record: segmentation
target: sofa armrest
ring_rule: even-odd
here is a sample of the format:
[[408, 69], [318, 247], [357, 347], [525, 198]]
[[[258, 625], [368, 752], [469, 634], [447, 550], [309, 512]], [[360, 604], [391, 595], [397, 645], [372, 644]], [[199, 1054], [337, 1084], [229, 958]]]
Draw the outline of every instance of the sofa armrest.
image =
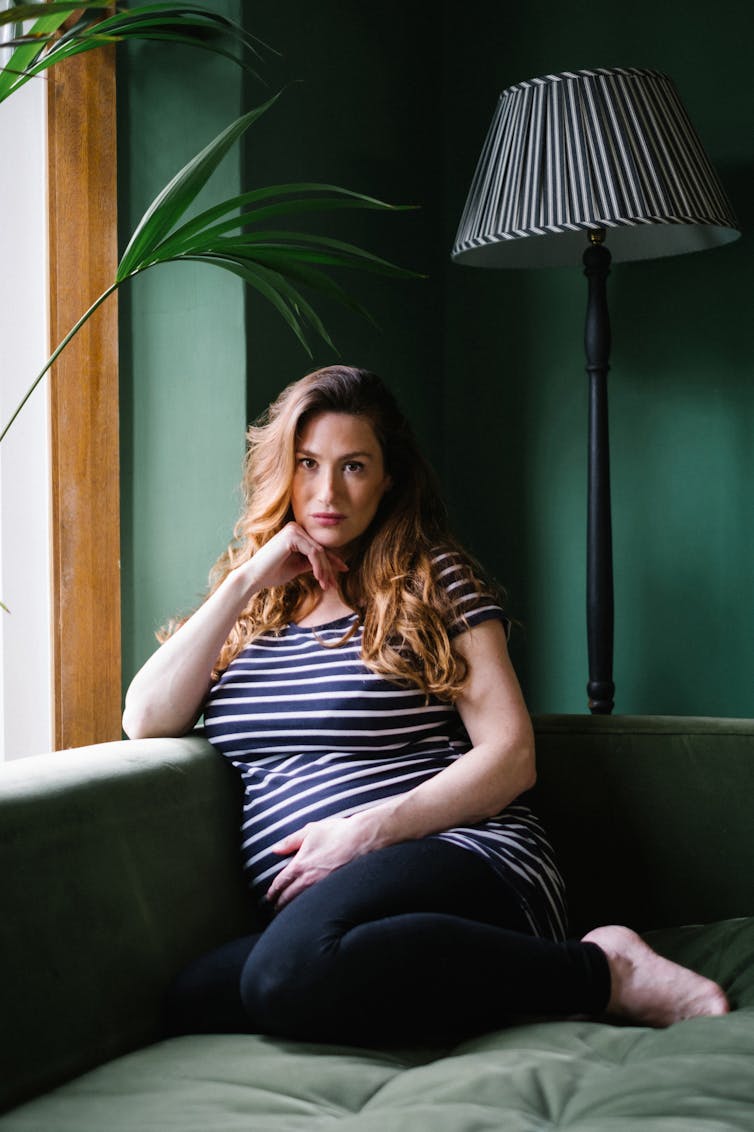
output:
[[162, 996], [169, 980], [190, 957], [249, 929], [249, 910], [238, 858], [239, 781], [204, 739], [195, 737], [110, 743], [11, 762], [0, 768], [0, 887], [4, 920], [0, 929], [0, 963], [4, 984], [0, 1055], [0, 1108], [33, 1094], [102, 1061], [156, 1039], [160, 1033]]

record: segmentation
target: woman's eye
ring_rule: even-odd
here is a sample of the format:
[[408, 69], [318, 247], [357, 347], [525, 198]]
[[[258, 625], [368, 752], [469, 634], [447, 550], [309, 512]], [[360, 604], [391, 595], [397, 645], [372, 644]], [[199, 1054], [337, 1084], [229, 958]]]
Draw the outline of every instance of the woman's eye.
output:
[[307, 470], [313, 469], [316, 465], [315, 459], [308, 457], [300, 457], [298, 460], [298, 465], [303, 468]]
[[364, 466], [363, 463], [356, 461], [352, 461], [345, 464], [345, 469], [350, 472], [355, 472], [357, 473], [363, 470]]

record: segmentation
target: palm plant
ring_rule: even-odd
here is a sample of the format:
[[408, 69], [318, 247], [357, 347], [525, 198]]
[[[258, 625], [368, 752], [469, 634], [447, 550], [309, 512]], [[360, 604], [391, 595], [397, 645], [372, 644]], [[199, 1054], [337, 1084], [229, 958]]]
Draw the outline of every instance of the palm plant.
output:
[[315, 310], [298, 288], [300, 284], [335, 298], [368, 317], [367, 312], [322, 268], [349, 267], [396, 276], [416, 276], [411, 272], [348, 243], [328, 237], [262, 227], [272, 219], [293, 213], [317, 210], [370, 209], [394, 211], [404, 209], [336, 186], [311, 183], [286, 184], [262, 188], [230, 198], [178, 226], [181, 219], [236, 140], [276, 102], [280, 94], [238, 118], [178, 172], [152, 203], [135, 230], [119, 264], [114, 282], [96, 299], [54, 351], [32, 383], [0, 435], [1, 442], [31, 394], [69, 342], [89, 318], [122, 283], [161, 263], [198, 261], [226, 269], [244, 280], [272, 303], [310, 355], [307, 332], [315, 331], [331, 348], [336, 349]]
[[[15, 25], [16, 33], [2, 42], [4, 47], [13, 51], [0, 72], [0, 102], [55, 63], [98, 47], [138, 40], [154, 40], [191, 45], [222, 55], [251, 71], [250, 58], [261, 59], [269, 48], [235, 21], [194, 4], [155, 3], [128, 8], [108, 2], [104, 0], [80, 0], [76, 3], [67, 2], [27, 3], [12, 0], [8, 10], [0, 13], [0, 25]], [[68, 28], [63, 26], [74, 17]], [[237, 55], [231, 47], [239, 48]]]
[[[285, 184], [257, 189], [226, 200], [177, 226], [225, 155], [246, 130], [278, 100], [279, 94], [238, 118], [176, 174], [172, 181], [160, 192], [137, 226], [117, 269], [115, 280], [92, 304], [57, 347], [0, 432], [1, 443], [29, 397], [67, 344], [95, 311], [123, 282], [160, 263], [199, 260], [235, 273], [270, 301], [311, 356], [306, 333], [314, 332], [335, 349], [319, 316], [299, 289], [301, 285], [332, 297], [362, 314], [368, 314], [323, 268], [335, 267], [355, 268], [397, 276], [415, 275], [353, 245], [332, 238], [264, 227], [273, 219], [316, 210], [373, 209], [396, 211], [402, 208], [335, 186], [310, 183]], [[4, 45], [15, 49], [0, 73], [0, 101], [55, 62], [103, 45], [137, 39], [154, 39], [195, 45], [224, 55], [247, 68], [249, 55], [260, 57], [261, 49], [270, 50], [236, 22], [195, 5], [158, 3], [117, 10], [114, 15], [101, 15], [113, 6], [99, 0], [17, 4], [0, 15], [0, 25], [35, 19], [30, 29], [22, 30]], [[75, 23], [61, 31], [74, 12], [78, 17]], [[234, 43], [241, 48], [237, 55], [228, 48]]]

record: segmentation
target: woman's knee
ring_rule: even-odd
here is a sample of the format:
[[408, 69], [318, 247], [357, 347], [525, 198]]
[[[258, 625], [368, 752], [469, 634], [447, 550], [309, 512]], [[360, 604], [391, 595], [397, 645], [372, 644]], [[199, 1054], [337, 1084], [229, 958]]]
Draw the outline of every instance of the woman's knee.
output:
[[325, 992], [322, 977], [311, 970], [313, 965], [320, 969], [321, 964], [306, 963], [300, 966], [292, 963], [290, 955], [268, 956], [260, 955], [251, 957], [245, 966], [240, 978], [240, 993], [242, 1003], [252, 1029], [263, 1033], [292, 1037], [309, 1038], [319, 1030], [318, 1021], [322, 1013], [320, 1004]]
[[286, 923], [282, 918], [269, 927], [242, 969], [240, 980], [240, 997], [252, 1028], [260, 1032], [313, 1040], [323, 1033], [342, 995], [338, 966], [340, 937], [337, 931], [313, 925]]

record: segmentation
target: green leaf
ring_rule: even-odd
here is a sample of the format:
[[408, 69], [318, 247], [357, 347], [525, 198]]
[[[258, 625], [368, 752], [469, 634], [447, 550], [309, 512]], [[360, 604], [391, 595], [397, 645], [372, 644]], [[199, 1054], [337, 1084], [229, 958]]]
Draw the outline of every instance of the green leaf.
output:
[[[202, 254], [230, 255], [253, 262], [266, 262], [270, 256], [278, 256], [282, 271], [289, 264], [293, 267], [312, 265], [336, 267], [359, 268], [366, 270], [374, 270], [369, 266], [335, 252], [331, 252], [308, 246], [302, 242], [298, 244], [272, 242], [255, 244], [253, 248], [239, 242], [226, 240], [217, 240], [213, 246], [207, 248]], [[400, 273], [402, 269], [394, 269]]]
[[246, 266], [250, 276], [248, 281], [254, 286], [258, 287], [258, 282], [254, 281], [263, 278], [274, 280], [279, 292], [287, 297], [293, 310], [302, 315], [309, 323], [322, 340], [337, 354], [337, 349], [321, 320], [312, 306], [296, 288], [280, 273], [258, 264]]
[[[212, 256], [196, 257], [198, 262], [210, 263], [228, 270], [237, 275], [260, 292], [277, 309], [311, 358], [312, 352], [304, 332], [304, 324], [298, 312], [296, 305], [289, 302], [285, 294], [290, 288], [285, 288], [283, 278], [256, 265], [235, 260], [228, 257]], [[185, 257], [190, 260], [195, 257]]]
[[[252, 261], [234, 257], [206, 255], [198, 257], [188, 256], [184, 258], [222, 267], [233, 272], [271, 301], [292, 328], [310, 356], [312, 352], [304, 335], [306, 321], [336, 354], [337, 348], [316, 312], [311, 305], [281, 272]], [[286, 270], [286, 275], [292, 274]]]
[[[44, 47], [44, 38], [40, 46], [37, 36], [45, 36], [49, 33], [56, 31], [65, 20], [68, 12], [64, 12], [58, 15], [47, 16], [37, 21], [29, 34], [34, 37], [32, 42], [23, 44], [16, 49], [0, 72], [0, 103], [16, 89], [24, 84], [32, 75], [31, 68], [40, 55]], [[32, 6], [44, 9], [53, 5], [40, 4]], [[8, 16], [5, 11], [1, 16]], [[14, 14], [19, 9], [13, 9]]]
[[264, 52], [280, 54], [263, 41], [246, 30], [241, 23], [221, 14], [196, 5], [178, 5], [167, 3], [160, 3], [126, 9], [104, 20], [104, 31], [119, 34], [133, 29], [137, 32], [148, 27], [154, 30], [163, 26], [167, 29], [184, 28], [188, 35], [193, 28], [194, 34], [213, 35], [236, 41], [261, 60]]
[[7, 422], [0, 432], [0, 443], [1, 443], [26, 403], [44, 376], [52, 366], [67, 345], [94, 313], [117, 288], [118, 284], [114, 283], [107, 288], [94, 302], [63, 339], [56, 348], [23, 396], [20, 402]]
[[280, 96], [280, 92], [264, 104], [243, 115], [223, 131], [182, 169], [162, 191], [151, 205], [138, 225], [120, 262], [116, 276], [118, 282], [149, 265], [151, 255], [189, 207], [232, 146], [245, 130], [273, 105]]
[[[392, 207], [381, 202], [363, 203], [358, 199], [344, 199], [333, 197], [321, 197], [316, 199], [289, 200], [243, 212], [211, 226], [206, 227], [207, 218], [218, 210], [209, 210], [175, 231], [154, 250], [161, 258], [165, 255], [184, 254], [188, 251], [204, 246], [224, 233], [254, 225], [280, 215], [311, 212], [365, 209], [391, 209]], [[221, 214], [238, 208], [251, 193], [235, 198], [235, 204], [228, 202], [223, 206]]]
[[[40, 17], [30, 30], [5, 44], [17, 49], [0, 73], [0, 101], [33, 77], [59, 61], [104, 45], [138, 39], [145, 39], [179, 43], [202, 48], [229, 59], [250, 71], [244, 54], [262, 58], [262, 50], [273, 51], [263, 41], [250, 34], [236, 21], [196, 5], [162, 3], [120, 10], [108, 16], [111, 5], [99, 0], [82, 0], [78, 3], [22, 4], [0, 14], [0, 24], [14, 23]], [[60, 33], [61, 26], [75, 12], [81, 17], [71, 26]], [[227, 49], [230, 42], [239, 45], [242, 53], [237, 55]]]
[[213, 248], [233, 254], [253, 254], [255, 247], [266, 247], [289, 250], [305, 258], [321, 255], [327, 257], [320, 261], [405, 278], [421, 278], [418, 273], [398, 266], [356, 246], [333, 238], [287, 231], [274, 231], [246, 232], [232, 239], [219, 237], [213, 244]]
[[59, 2], [53, 0], [48, 2], [17, 4], [4, 11], [0, 12], [0, 26], [12, 23], [18, 23], [40, 18], [47, 14], [60, 13], [63, 17], [61, 24], [67, 16], [83, 9], [93, 9], [106, 10], [109, 6], [107, 0], [79, 0], [79, 2]]
[[255, 250], [255, 261], [262, 265], [284, 273], [286, 277], [299, 281], [311, 289], [327, 295], [366, 319], [373, 325], [377, 325], [371, 313], [339, 284], [324, 272], [305, 264], [292, 260], [288, 254], [274, 251], [263, 251]]

